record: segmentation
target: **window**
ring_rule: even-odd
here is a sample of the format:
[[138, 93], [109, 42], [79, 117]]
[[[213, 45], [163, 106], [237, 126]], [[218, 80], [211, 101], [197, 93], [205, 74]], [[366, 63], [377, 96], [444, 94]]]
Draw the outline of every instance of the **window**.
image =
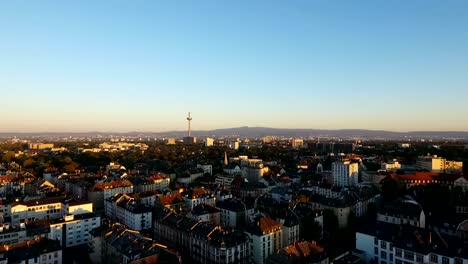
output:
[[463, 260], [459, 258], [455, 258], [455, 262], [453, 263], [458, 264], [462, 264], [463, 262]]
[[374, 244], [377, 245], [378, 245], [378, 238], [374, 238]]
[[394, 261], [393, 260], [393, 253], [390, 253], [389, 258], [390, 262]]
[[393, 244], [391, 242], [389, 246], [390, 247], [390, 251], [393, 251]]
[[424, 262], [423, 257], [423, 256], [418, 254], [417, 256], [416, 254], [416, 262], [419, 263], [423, 263]]
[[433, 254], [431, 254], [430, 257], [430, 262], [438, 263], [438, 256]]
[[380, 244], [382, 249], [386, 249], [387, 247], [387, 243], [385, 241], [381, 241], [381, 243]]
[[387, 259], [387, 253], [383, 251], [381, 251], [381, 259]]
[[445, 257], [442, 257], [442, 264], [449, 264], [449, 258]]
[[378, 247], [375, 247], [374, 250], [375, 255], [378, 255], [379, 252]]
[[395, 264], [403, 264], [402, 260], [396, 259]]
[[395, 252], [396, 256], [398, 257], [402, 257], [402, 250], [400, 249], [396, 249]]
[[413, 252], [405, 251], [404, 253], [404, 257], [406, 260], [410, 260], [413, 261], [414, 259], [414, 254]]

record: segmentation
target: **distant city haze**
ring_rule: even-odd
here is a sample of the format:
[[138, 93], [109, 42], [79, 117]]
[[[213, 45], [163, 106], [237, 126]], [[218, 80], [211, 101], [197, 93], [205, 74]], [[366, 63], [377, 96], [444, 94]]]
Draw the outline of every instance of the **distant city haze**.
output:
[[106, 132], [187, 130], [187, 113], [192, 112], [192, 127], [194, 131], [246, 126], [285, 128], [344, 129], [365, 129], [399, 131], [468, 131], [468, 15], [468, 1], [358, 1], [300, 1], [213, 1], [0, 1], [0, 132], [68, 132], [101, 131]]

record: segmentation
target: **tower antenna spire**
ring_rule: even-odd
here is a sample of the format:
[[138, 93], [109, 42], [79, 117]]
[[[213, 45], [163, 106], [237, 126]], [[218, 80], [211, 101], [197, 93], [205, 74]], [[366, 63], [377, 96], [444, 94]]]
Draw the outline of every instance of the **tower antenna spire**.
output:
[[191, 122], [193, 118], [191, 116], [191, 112], [189, 112], [188, 115], [188, 117], [186, 118], [188, 122], [188, 137], [191, 137]]

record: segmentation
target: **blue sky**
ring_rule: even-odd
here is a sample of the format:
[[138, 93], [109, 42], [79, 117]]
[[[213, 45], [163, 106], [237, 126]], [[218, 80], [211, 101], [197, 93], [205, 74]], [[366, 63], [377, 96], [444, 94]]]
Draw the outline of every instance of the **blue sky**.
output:
[[135, 1], [125, 0], [103, 1], [16, 1], [0, 1], [0, 131], [161, 131], [185, 128], [186, 111], [194, 112], [193, 129], [205, 129], [247, 126], [338, 129], [345, 128], [384, 129], [400, 131], [417, 130], [468, 130], [468, 1], [397, 0], [393, 1], [332, 1], [328, 0], [266, 1]]

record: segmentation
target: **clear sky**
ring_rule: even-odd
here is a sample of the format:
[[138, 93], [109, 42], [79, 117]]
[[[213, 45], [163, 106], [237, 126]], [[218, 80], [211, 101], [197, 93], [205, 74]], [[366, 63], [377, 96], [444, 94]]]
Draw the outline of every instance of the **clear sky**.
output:
[[468, 130], [468, 0], [399, 0], [385, 1], [283, 0], [187, 1], [170, 0], [56, 1], [0, 0], [0, 131], [161, 131], [186, 128], [185, 116], [188, 111], [193, 112], [193, 129], [208, 129], [247, 126], [336, 129], [345, 128], [384, 129], [400, 131], [417, 130]]

